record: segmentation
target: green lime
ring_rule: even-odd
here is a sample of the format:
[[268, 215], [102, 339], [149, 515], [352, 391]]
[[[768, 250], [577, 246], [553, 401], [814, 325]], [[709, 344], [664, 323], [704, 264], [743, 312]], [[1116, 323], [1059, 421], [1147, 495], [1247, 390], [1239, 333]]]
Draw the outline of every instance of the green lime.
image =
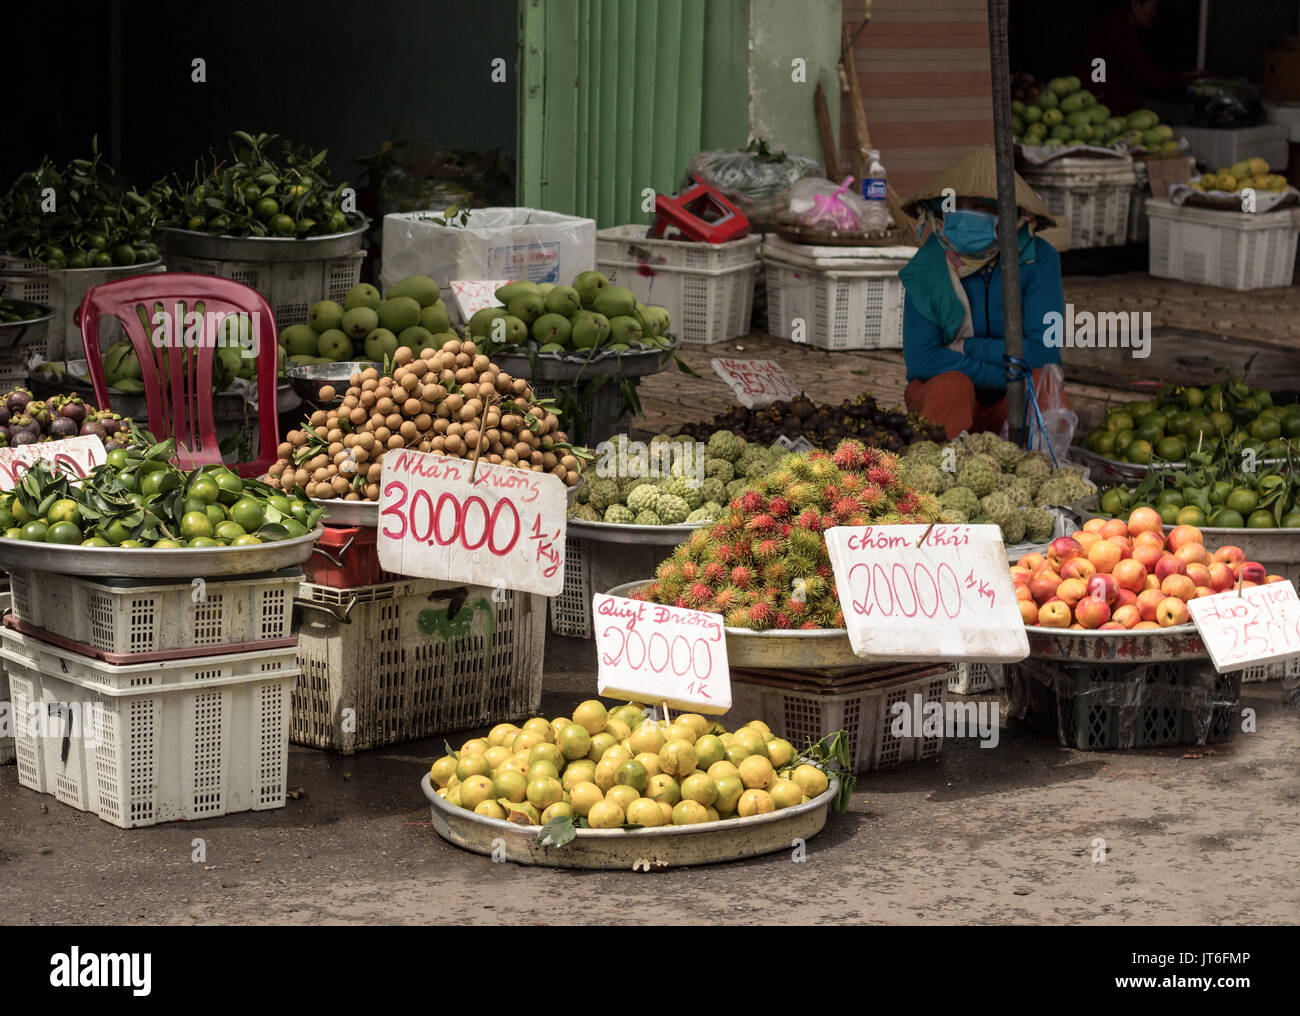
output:
[[216, 525], [214, 532], [214, 537], [221, 540], [230, 541], [234, 540], [241, 536], [246, 535], [247, 530], [236, 521], [226, 520]]
[[131, 530], [118, 520], [114, 520], [105, 527], [100, 535], [111, 545], [115, 546], [120, 545], [123, 541], [131, 538]]
[[1246, 520], [1246, 527], [1255, 529], [1264, 528], [1276, 528], [1276, 523], [1273, 514], [1270, 510], [1264, 509], [1257, 509], [1249, 514]]
[[1123, 411], [1113, 411], [1106, 417], [1106, 428], [1113, 431], [1117, 431], [1132, 430], [1134, 426], [1134, 421], [1133, 417], [1130, 413]]
[[34, 520], [35, 516], [29, 513], [19, 500], [15, 499], [11, 503], [10, 510], [14, 518], [20, 525], [25, 524]]
[[1105, 514], [1112, 516], [1119, 516], [1127, 507], [1127, 492], [1117, 488], [1111, 488], [1103, 493], [1100, 503], [1100, 507]]
[[208, 504], [212, 504], [217, 500], [220, 490], [215, 481], [209, 476], [201, 475], [191, 482], [188, 493], [189, 497], [198, 499]]
[[1214, 527], [1227, 528], [1243, 528], [1245, 523], [1243, 516], [1238, 512], [1230, 508], [1222, 507], [1210, 515], [1209, 524]]
[[145, 474], [140, 485], [140, 493], [146, 497], [155, 495], [163, 489], [164, 485], [171, 481], [170, 489], [177, 489], [180, 481], [177, 473], [170, 470], [155, 470]]
[[257, 200], [255, 210], [258, 217], [263, 220], [268, 220], [279, 213], [280, 209], [280, 205], [274, 198], [268, 197], [264, 197]]
[[1187, 443], [1181, 436], [1168, 436], [1160, 439], [1155, 446], [1155, 455], [1168, 462], [1178, 462], [1183, 460], [1187, 453]]
[[242, 497], [231, 506], [230, 513], [231, 519], [242, 527], [245, 532], [254, 532], [264, 524], [264, 508], [256, 499], [249, 497]]
[[7, 539], [21, 539], [22, 532], [20, 527], [11, 527], [5, 531], [4, 536]]
[[1164, 525], [1176, 525], [1178, 515], [1181, 510], [1181, 505], [1174, 504], [1169, 502], [1162, 503], [1158, 501], [1156, 507]]
[[1180, 490], [1173, 488], [1160, 491], [1156, 498], [1156, 506], [1159, 507], [1165, 504], [1172, 504], [1181, 507], [1185, 504], [1184, 495]]
[[78, 525], [71, 521], [57, 521], [48, 527], [45, 538], [46, 542], [71, 545], [80, 544], [83, 539], [83, 535]]
[[290, 517], [281, 520], [279, 524], [284, 527], [290, 539], [300, 537], [307, 535], [308, 531], [306, 527], [295, 519]]
[[29, 541], [40, 542], [44, 542], [50, 525], [43, 520], [34, 520], [25, 524], [21, 530], [21, 539]]
[[1282, 522], [1282, 528], [1300, 528], [1300, 510], [1293, 510], [1284, 515]]
[[185, 513], [180, 522], [181, 535], [188, 540], [199, 538], [211, 538], [214, 533], [214, 526], [208, 515], [196, 511]]
[[181, 511], [182, 515], [192, 511], [205, 512], [208, 506], [206, 502], [192, 496], [188, 496], [183, 499]]
[[250, 534], [246, 534], [231, 541], [231, 546], [246, 546], [260, 544], [262, 541], [256, 535]]
[[1244, 516], [1248, 516], [1258, 505], [1259, 497], [1254, 491], [1244, 488], [1238, 487], [1231, 492], [1225, 500], [1225, 505]]
[[91, 547], [108, 547], [112, 546], [107, 540], [99, 536], [92, 536], [82, 541], [80, 546]]
[[210, 537], [201, 536], [188, 540], [186, 546], [190, 548], [208, 548], [222, 546], [216, 540]]
[[153, 544], [153, 549], [177, 549], [183, 546], [179, 541], [172, 539], [165, 538], [157, 541]]
[[118, 479], [124, 489], [131, 493], [139, 490], [140, 482], [140, 474], [134, 470], [130, 470], [118, 473]]
[[0, 531], [8, 530], [16, 525], [16, 520], [11, 512], [6, 508], [0, 508]]
[[129, 452], [124, 448], [118, 448], [108, 453], [105, 460], [106, 464], [116, 469], [121, 469], [126, 467], [129, 462]]
[[96, 232], [88, 235], [87, 241], [91, 247], [97, 250], [106, 250], [109, 246], [109, 241], [106, 235], [102, 233]]
[[274, 214], [269, 221], [270, 228], [273, 232], [283, 236], [292, 236], [296, 231], [296, 226], [293, 219], [285, 213]]
[[219, 504], [209, 504], [204, 510], [213, 527], [228, 519], [228, 515], [223, 507]]
[[101, 268], [112, 267], [114, 262], [111, 254], [106, 251], [96, 251], [91, 258], [91, 263], [94, 268]]
[[124, 549], [140, 549], [145, 547], [144, 543], [138, 540], [132, 539], [128, 539], [121, 542], [118, 546]]
[[274, 508], [282, 514], [286, 515], [290, 513], [291, 507], [289, 499], [285, 496], [281, 494], [274, 494], [267, 498], [267, 504]]
[[295, 500], [291, 506], [290, 513], [293, 519], [297, 521], [305, 527], [307, 524], [311, 509], [307, 504], [301, 501]]
[[135, 264], [137, 259], [135, 250], [130, 245], [122, 244], [113, 249], [113, 260], [116, 266], [129, 266]]
[[1190, 505], [1181, 509], [1178, 513], [1175, 520], [1176, 524], [1181, 525], [1202, 526], [1206, 524], [1206, 518], [1204, 513], [1198, 506]]
[[219, 489], [217, 500], [224, 505], [232, 505], [240, 499], [244, 492], [243, 481], [235, 474], [227, 470], [220, 473], [215, 474], [215, 480]]
[[1134, 439], [1134, 435], [1132, 429], [1124, 429], [1116, 432], [1113, 445], [1113, 450], [1117, 458], [1122, 458], [1123, 454]]
[[1134, 439], [1125, 450], [1125, 458], [1127, 462], [1138, 464], [1145, 464], [1151, 461], [1153, 450], [1150, 442], [1144, 439]]

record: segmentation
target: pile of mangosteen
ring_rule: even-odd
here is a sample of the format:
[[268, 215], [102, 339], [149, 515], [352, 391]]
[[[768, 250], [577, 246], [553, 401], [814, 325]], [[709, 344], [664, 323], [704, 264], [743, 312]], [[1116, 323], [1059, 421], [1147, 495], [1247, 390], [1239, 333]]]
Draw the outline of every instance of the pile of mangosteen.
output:
[[804, 394], [788, 402], [776, 402], [760, 409], [734, 408], [715, 417], [712, 421], [685, 424], [679, 432], [697, 440], [705, 440], [718, 430], [732, 431], [752, 441], [769, 445], [783, 436], [793, 441], [801, 437], [820, 448], [833, 449], [844, 439], [853, 438], [869, 445], [900, 453], [910, 444], [923, 439], [943, 443], [947, 437], [942, 426], [902, 410], [881, 408], [869, 393], [864, 393], [855, 400], [845, 400], [838, 406], [817, 405]]
[[0, 399], [0, 447], [24, 445], [84, 435], [96, 435], [103, 441], [107, 451], [126, 446], [130, 441], [130, 421], [115, 413], [99, 410], [75, 395], [54, 396], [45, 400], [37, 400], [29, 390], [18, 386]]

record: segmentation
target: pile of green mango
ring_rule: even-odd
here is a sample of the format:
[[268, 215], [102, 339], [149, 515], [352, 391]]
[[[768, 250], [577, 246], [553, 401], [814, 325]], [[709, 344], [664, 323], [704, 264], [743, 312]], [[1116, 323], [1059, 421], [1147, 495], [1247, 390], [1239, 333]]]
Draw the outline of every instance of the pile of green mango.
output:
[[399, 280], [382, 295], [372, 284], [360, 283], [350, 289], [341, 305], [333, 300], [320, 301], [310, 308], [307, 323], [292, 325], [281, 330], [278, 336], [283, 358], [291, 366], [360, 360], [382, 363], [391, 358], [399, 346], [409, 347], [416, 355], [425, 348], [441, 349], [445, 342], [460, 337], [452, 331], [448, 310], [440, 294], [439, 283], [430, 277], [417, 275]]
[[1170, 155], [1178, 151], [1179, 145], [1170, 126], [1159, 123], [1158, 115], [1150, 110], [1140, 109], [1125, 116], [1112, 116], [1111, 111], [1082, 86], [1078, 76], [1054, 78], [1031, 99], [1012, 101], [1012, 128], [1014, 140], [1022, 145], [1036, 147], [1064, 147], [1074, 145], [1110, 147], [1126, 141], [1130, 149]]
[[608, 278], [595, 270], [578, 274], [571, 286], [523, 281], [512, 282], [497, 289], [495, 295], [501, 306], [482, 309], [471, 317], [467, 329], [489, 354], [504, 349], [535, 350], [540, 353], [589, 356], [593, 351], [630, 352], [646, 349], [670, 349], [674, 346], [667, 333], [672, 321], [666, 308], [643, 304], [630, 289], [610, 284]]

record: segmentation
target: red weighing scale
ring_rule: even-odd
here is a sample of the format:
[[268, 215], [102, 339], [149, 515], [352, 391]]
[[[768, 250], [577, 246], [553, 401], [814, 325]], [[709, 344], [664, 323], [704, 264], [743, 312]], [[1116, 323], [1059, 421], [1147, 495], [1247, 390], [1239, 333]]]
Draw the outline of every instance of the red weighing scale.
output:
[[694, 183], [678, 194], [668, 197], [657, 195], [655, 202], [657, 216], [650, 233], [651, 238], [682, 238], [690, 241], [719, 244], [743, 237], [749, 232], [749, 221], [746, 215], [714, 188], [696, 179]]

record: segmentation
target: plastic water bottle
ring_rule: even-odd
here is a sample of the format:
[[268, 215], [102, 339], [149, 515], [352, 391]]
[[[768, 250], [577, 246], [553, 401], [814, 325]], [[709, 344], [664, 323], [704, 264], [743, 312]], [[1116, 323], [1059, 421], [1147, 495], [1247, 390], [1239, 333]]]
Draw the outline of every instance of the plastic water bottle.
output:
[[863, 227], [865, 232], [873, 234], [882, 234], [892, 227], [892, 218], [887, 207], [887, 172], [881, 160], [879, 151], [873, 149], [868, 152], [869, 166], [862, 178], [862, 197], [867, 202], [868, 210]]

